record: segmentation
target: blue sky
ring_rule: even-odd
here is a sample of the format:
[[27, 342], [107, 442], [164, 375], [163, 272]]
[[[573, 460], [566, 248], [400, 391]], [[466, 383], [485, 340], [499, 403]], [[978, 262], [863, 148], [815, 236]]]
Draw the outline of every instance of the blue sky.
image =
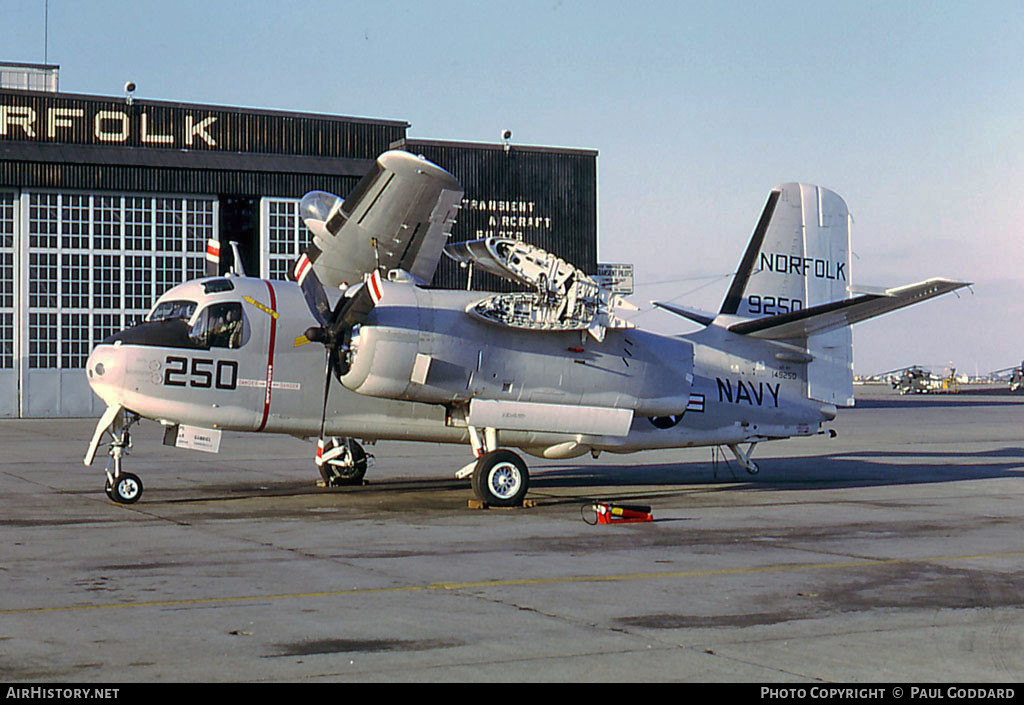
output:
[[[865, 374], [916, 362], [984, 372], [1024, 359], [1024, 289], [1020, 275], [1024, 207], [1024, 2], [579, 2], [334, 2], [49, 0], [48, 60], [61, 66], [62, 91], [117, 95], [128, 78], [138, 83], [137, 97], [402, 119], [412, 122], [412, 137], [496, 142], [501, 128], [511, 128], [518, 143], [591, 148], [599, 151], [599, 244], [601, 260], [635, 262], [639, 305], [657, 297], [716, 311], [728, 284], [726, 274], [734, 270], [770, 188], [788, 180], [818, 183], [842, 194], [855, 218], [853, 280], [864, 285], [898, 285], [940, 275], [975, 281], [974, 291], [946, 297], [854, 327], [856, 370]], [[44, 0], [2, 0], [0, 60], [43, 61]], [[643, 312], [636, 321], [666, 331], [691, 329], [662, 312]]]

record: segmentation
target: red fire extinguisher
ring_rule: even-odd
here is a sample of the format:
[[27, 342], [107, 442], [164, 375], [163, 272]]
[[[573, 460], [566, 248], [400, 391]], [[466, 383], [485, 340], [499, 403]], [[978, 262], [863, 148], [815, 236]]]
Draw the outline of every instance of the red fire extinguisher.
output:
[[596, 517], [595, 521], [590, 521], [585, 513], [588, 507], [584, 505], [584, 521], [590, 524], [610, 524], [652, 522], [653, 518], [650, 506], [638, 505], [623, 505], [608, 503], [596, 503], [589, 506], [589, 510], [593, 512]]

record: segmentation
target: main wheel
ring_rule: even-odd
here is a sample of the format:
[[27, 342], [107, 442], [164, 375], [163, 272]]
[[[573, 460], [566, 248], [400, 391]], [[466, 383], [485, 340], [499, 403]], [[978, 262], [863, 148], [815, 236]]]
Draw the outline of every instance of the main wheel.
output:
[[529, 487], [529, 475], [526, 463], [515, 453], [508, 450], [498, 450], [484, 455], [478, 460], [472, 476], [472, 485], [475, 493], [480, 500], [489, 505], [506, 507], [521, 506]]
[[351, 462], [335, 464], [330, 462], [323, 463], [320, 467], [320, 471], [326, 485], [330, 487], [348, 485], [357, 485], [362, 482], [368, 467], [368, 458], [367, 454], [360, 444], [350, 440]]
[[141, 496], [143, 492], [143, 486], [139, 477], [131, 473], [123, 472], [114, 480], [113, 484], [107, 483], [105, 490], [109, 498], [113, 501], [120, 504], [131, 504], [136, 502]]

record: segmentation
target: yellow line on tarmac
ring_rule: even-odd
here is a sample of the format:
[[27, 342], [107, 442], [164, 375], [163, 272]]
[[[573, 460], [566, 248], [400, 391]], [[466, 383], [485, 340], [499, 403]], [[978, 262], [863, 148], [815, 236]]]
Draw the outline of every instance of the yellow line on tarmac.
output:
[[935, 563], [1004, 558], [1018, 558], [1024, 555], [1024, 551], [999, 553], [892, 559], [863, 559], [829, 563], [782, 564], [742, 568], [696, 570], [622, 574], [509, 579], [461, 582], [446, 582], [398, 587], [370, 588], [282, 594], [217, 597], [172, 600], [43, 607], [0, 610], [0, 615], [15, 615], [129, 608], [148, 608], [183, 607], [212, 604], [229, 604], [252, 603], [273, 600], [287, 600], [379, 594], [461, 590], [475, 588], [507, 587], [554, 584], [615, 582], [644, 580], [677, 579], [763, 573], [830, 570], [921, 563]]

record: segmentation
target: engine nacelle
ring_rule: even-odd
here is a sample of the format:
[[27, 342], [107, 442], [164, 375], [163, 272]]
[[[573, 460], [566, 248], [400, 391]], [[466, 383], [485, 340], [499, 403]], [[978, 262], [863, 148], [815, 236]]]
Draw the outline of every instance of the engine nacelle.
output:
[[439, 390], [430, 394], [424, 383], [430, 371], [431, 358], [419, 352], [419, 333], [414, 330], [376, 326], [359, 326], [353, 331], [350, 343], [351, 366], [341, 380], [348, 389], [361, 394], [377, 397], [436, 403], [451, 401], [455, 390]]

